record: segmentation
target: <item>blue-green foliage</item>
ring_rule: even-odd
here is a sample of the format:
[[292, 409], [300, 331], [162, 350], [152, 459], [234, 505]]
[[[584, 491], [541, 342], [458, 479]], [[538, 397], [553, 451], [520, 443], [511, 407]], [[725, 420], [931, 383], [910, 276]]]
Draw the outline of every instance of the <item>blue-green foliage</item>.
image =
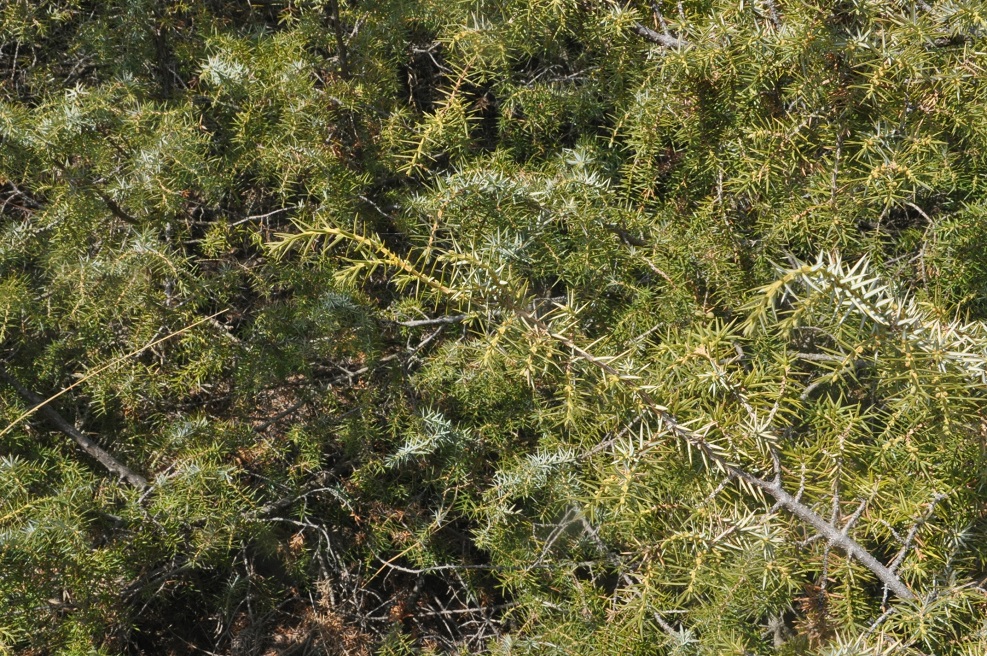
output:
[[[980, 0], [660, 1], [488, 0], [204, 0], [9, 0], [0, 11], [0, 653], [262, 653], [857, 654], [983, 654], [986, 650], [984, 517], [987, 360], [984, 169], [987, 164], [986, 9]], [[105, 458], [134, 473], [121, 481]], [[51, 401], [37, 410], [31, 392]]]

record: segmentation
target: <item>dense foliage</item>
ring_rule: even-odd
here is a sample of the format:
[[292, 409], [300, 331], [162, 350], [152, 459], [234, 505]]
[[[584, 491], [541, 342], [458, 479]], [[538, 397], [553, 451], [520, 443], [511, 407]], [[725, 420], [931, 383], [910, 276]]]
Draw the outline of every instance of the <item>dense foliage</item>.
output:
[[669, 1], [547, 0], [5, 0], [0, 12], [0, 654], [406, 654], [987, 654], [987, 179], [987, 6], [980, 0]]

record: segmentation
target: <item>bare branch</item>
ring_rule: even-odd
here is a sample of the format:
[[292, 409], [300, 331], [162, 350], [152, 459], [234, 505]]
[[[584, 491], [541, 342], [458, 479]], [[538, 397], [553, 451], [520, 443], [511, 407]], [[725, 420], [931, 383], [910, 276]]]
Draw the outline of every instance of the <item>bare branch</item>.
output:
[[138, 220], [125, 211], [117, 202], [104, 192], [94, 185], [92, 189], [97, 196], [101, 199], [113, 215], [128, 224], [135, 226], [139, 224]]
[[649, 41], [663, 46], [669, 48], [683, 48], [689, 45], [686, 40], [669, 35], [659, 33], [636, 21], [631, 28], [635, 33]]
[[890, 589], [899, 597], [906, 600], [913, 600], [917, 597], [897, 576], [894, 572], [880, 562], [858, 543], [840, 531], [807, 506], [798, 501], [783, 489], [745, 472], [734, 466], [726, 464], [729, 469], [737, 472], [737, 476], [750, 484], [763, 490], [774, 498], [792, 514], [814, 528], [833, 545], [838, 547], [847, 554], [856, 558], [873, 573]]
[[876, 488], [868, 499], [862, 499], [858, 507], [847, 520], [841, 532], [846, 535], [851, 530], [862, 515], [865, 509], [878, 493]]
[[393, 564], [393, 559], [386, 561], [379, 557], [375, 557], [382, 565], [381, 570], [385, 568], [415, 575], [420, 575], [446, 571], [452, 571], [456, 572], [473, 570], [494, 571], [526, 571], [532, 569], [551, 569], [567, 567], [577, 568], [598, 565], [599, 561], [560, 562], [535, 564], [516, 566], [509, 566], [474, 564], [447, 564], [414, 569]]
[[942, 493], [936, 493], [931, 501], [925, 514], [914, 523], [904, 540], [904, 543], [898, 553], [889, 565], [889, 569], [893, 572], [900, 566], [909, 551], [918, 532], [932, 517], [938, 503], [947, 498], [947, 495]]
[[399, 321], [395, 321], [396, 324], [407, 327], [412, 327], [456, 323], [469, 319], [472, 315], [468, 314], [458, 314], [418, 320]]
[[0, 363], [0, 377], [9, 385], [14, 388], [23, 399], [34, 406], [53, 426], [73, 439], [83, 451], [95, 459], [109, 471], [115, 474], [136, 488], [143, 489], [149, 487], [146, 479], [123, 464], [82, 433], [49, 405], [45, 404], [45, 400], [19, 383], [14, 377], [9, 374], [4, 366]]

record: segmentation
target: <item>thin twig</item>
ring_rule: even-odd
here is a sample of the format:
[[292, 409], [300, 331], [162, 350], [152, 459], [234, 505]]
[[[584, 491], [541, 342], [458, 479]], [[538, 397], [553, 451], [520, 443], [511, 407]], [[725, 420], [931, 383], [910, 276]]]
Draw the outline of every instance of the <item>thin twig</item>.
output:
[[932, 517], [938, 503], [947, 498], [947, 495], [942, 493], [936, 493], [933, 497], [925, 514], [916, 521], [909, 531], [900, 550], [888, 567], [892, 572], [896, 571], [903, 561], [911, 547], [918, 532]]
[[225, 309], [220, 311], [153, 341], [142, 347], [117, 358], [81, 377], [74, 383], [64, 388], [60, 391], [44, 400], [39, 404], [24, 412], [0, 432], [1, 438], [26, 419], [39, 410], [87, 380], [116, 365], [178, 335], [186, 332], [202, 324], [211, 321], [229, 310]]
[[378, 556], [377, 561], [383, 564], [381, 569], [387, 568], [405, 573], [417, 575], [429, 574], [448, 571], [469, 571], [473, 570], [490, 571], [526, 571], [530, 569], [550, 569], [566, 567], [585, 567], [599, 564], [598, 561], [565, 562], [547, 563], [515, 566], [454, 564], [439, 565], [415, 569], [396, 565], [390, 560], [386, 561]]
[[394, 321], [395, 324], [407, 327], [414, 327], [456, 323], [464, 321], [475, 315], [468, 314], [459, 314], [457, 315], [450, 315], [418, 320]]
[[234, 222], [229, 224], [230, 227], [238, 226], [245, 223], [255, 220], [259, 220], [271, 217], [281, 213], [290, 211], [297, 208], [293, 207], [284, 207], [286, 208], [281, 208], [268, 212], [264, 214], [247, 216]]

